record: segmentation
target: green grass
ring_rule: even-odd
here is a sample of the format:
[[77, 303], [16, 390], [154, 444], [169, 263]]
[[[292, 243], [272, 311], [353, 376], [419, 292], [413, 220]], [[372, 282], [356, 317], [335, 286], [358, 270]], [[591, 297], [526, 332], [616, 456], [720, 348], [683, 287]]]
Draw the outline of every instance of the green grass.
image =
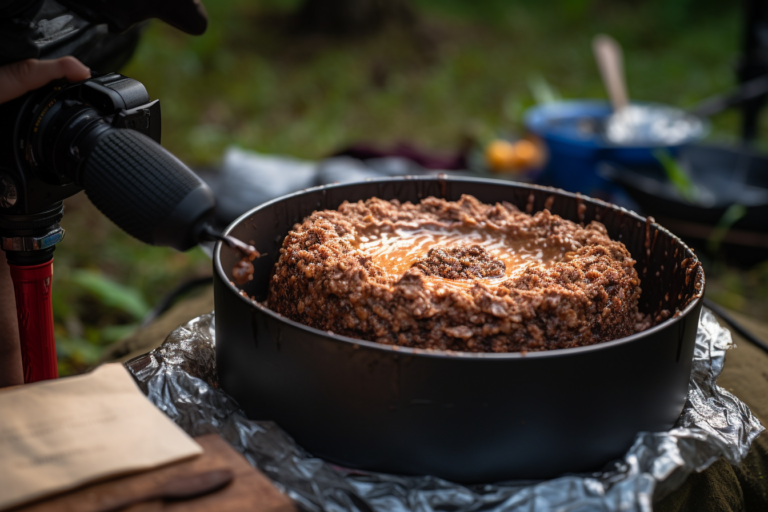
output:
[[[228, 1], [210, 5], [210, 31], [200, 38], [189, 37], [161, 24], [153, 24], [126, 73], [144, 82], [151, 94], [162, 99], [164, 117], [163, 144], [193, 164], [216, 162], [225, 147], [231, 143], [263, 151], [317, 159], [355, 140], [391, 141], [410, 140], [435, 149], [455, 147], [462, 134], [478, 123], [496, 128], [519, 123], [519, 108], [510, 120], [502, 107], [510, 103], [524, 107], [533, 103], [527, 84], [530, 75], [540, 74], [566, 98], [606, 97], [591, 53], [591, 37], [598, 32], [612, 33], [624, 46], [630, 92], [634, 98], [691, 107], [708, 96], [725, 90], [733, 81], [732, 67], [739, 39], [739, 13], [732, 9], [686, 23], [685, 29], [672, 30], [654, 20], [650, 6], [642, 13], [624, 4], [564, 1], [542, 5], [532, 2], [449, 2], [422, 1], [425, 30], [436, 44], [434, 56], [415, 44], [407, 34], [397, 30], [364, 40], [331, 40], [282, 34], [273, 2]], [[736, 116], [723, 115], [714, 120], [714, 135], [723, 138], [735, 132]]]
[[[144, 83], [152, 97], [161, 99], [163, 114], [163, 145], [191, 165], [216, 165], [230, 143], [259, 151], [317, 159], [358, 140], [383, 144], [404, 140], [441, 152], [456, 148], [467, 134], [520, 130], [521, 113], [534, 102], [528, 84], [540, 75], [564, 98], [605, 98], [605, 94], [591, 52], [591, 37], [601, 31], [612, 35], [623, 44], [631, 97], [689, 107], [709, 96], [726, 90], [733, 82], [733, 66], [740, 34], [738, 4], [650, 0], [642, 3], [577, 0], [550, 2], [491, 0], [416, 0], [423, 21], [421, 32], [432, 44], [417, 43], [413, 34], [396, 27], [373, 37], [353, 39], [307, 37], [285, 31], [286, 15], [298, 1], [209, 0], [210, 28], [204, 36], [194, 38], [159, 23], [151, 23], [132, 62], [122, 72]], [[82, 198], [70, 200], [64, 222], [68, 238], [56, 251], [56, 324], [63, 372], [78, 372], [94, 361], [104, 346], [135, 326], [144, 311], [180, 280], [208, 272], [210, 264], [198, 250], [185, 254], [144, 246], [116, 229]], [[727, 113], [713, 119], [713, 139], [733, 140], [739, 123], [736, 113]], [[763, 118], [762, 131], [768, 134], [768, 123]]]

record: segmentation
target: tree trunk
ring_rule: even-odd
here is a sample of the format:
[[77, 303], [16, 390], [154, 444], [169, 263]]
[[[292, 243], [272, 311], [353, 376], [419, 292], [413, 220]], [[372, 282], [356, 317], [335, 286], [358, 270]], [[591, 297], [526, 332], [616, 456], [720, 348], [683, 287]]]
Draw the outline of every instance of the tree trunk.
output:
[[297, 14], [298, 27], [302, 31], [332, 35], [351, 35], [375, 32], [391, 24], [400, 24], [412, 27], [416, 20], [416, 15], [408, 0], [305, 0]]

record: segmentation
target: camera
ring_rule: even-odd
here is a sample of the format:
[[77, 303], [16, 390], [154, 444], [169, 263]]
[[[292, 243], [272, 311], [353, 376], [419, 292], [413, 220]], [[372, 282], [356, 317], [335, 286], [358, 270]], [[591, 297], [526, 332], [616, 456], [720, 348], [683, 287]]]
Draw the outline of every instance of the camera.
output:
[[[140, 82], [116, 73], [108, 73], [77, 83], [57, 81], [0, 106], [0, 248], [5, 252], [14, 286], [25, 383], [54, 378], [58, 376], [52, 306], [53, 251], [65, 234], [59, 223], [63, 215], [63, 200], [82, 190], [103, 213], [126, 232], [146, 243], [186, 250], [201, 241], [221, 240], [236, 248], [243, 244], [218, 234], [209, 224], [215, 204], [212, 192], [189, 168], [160, 146], [161, 116], [159, 101], [152, 101]], [[155, 17], [189, 34], [203, 34], [208, 19], [200, 0], [0, 0], [0, 66], [28, 58], [49, 59], [71, 54], [92, 69], [118, 69], [131, 57], [145, 21]]]
[[143, 242], [185, 250], [197, 244], [200, 228], [213, 213], [214, 199], [211, 190], [179, 160], [160, 146], [161, 116], [159, 100], [151, 101], [145, 87], [138, 81], [116, 73], [110, 73], [77, 83], [57, 81], [0, 107], [0, 222], [0, 244], [13, 264], [30, 264], [49, 260], [54, 246], [64, 235], [59, 224], [63, 213], [62, 200], [82, 190], [101, 211], [121, 228]]

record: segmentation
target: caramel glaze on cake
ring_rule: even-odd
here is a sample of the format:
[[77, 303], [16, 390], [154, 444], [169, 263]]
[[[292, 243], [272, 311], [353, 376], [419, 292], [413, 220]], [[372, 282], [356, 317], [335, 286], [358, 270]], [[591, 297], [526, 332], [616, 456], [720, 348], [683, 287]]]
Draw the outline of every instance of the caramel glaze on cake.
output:
[[637, 309], [641, 290], [634, 262], [624, 244], [610, 239], [603, 224], [595, 221], [584, 227], [544, 210], [530, 216], [508, 203], [487, 205], [466, 194], [457, 202], [429, 197], [416, 204], [377, 199], [343, 204], [335, 211], [315, 211], [286, 236], [270, 282], [267, 306], [281, 315], [315, 328], [360, 339], [415, 348], [478, 352], [534, 351], [582, 346], [615, 339], [634, 333], [642, 318]]

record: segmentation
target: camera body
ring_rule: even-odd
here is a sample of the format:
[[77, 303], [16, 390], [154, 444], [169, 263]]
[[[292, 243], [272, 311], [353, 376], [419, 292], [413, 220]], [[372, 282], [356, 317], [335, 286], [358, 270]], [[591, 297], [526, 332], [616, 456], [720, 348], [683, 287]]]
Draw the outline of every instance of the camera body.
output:
[[160, 144], [161, 117], [159, 100], [151, 101], [145, 87], [140, 82], [116, 73], [112, 73], [74, 84], [64, 81], [56, 81], [21, 98], [0, 106], [0, 177], [0, 215], [35, 215], [48, 210], [58, 202], [83, 190], [82, 171], [84, 158], [92, 147], [98, 135], [111, 127], [136, 130]]

